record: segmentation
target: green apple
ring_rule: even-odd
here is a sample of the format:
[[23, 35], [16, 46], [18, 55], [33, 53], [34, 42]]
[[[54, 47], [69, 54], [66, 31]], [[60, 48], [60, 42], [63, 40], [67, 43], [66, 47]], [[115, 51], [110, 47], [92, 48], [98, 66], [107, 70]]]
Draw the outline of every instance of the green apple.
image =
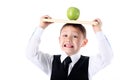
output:
[[80, 10], [78, 8], [74, 7], [69, 7], [67, 10], [67, 15], [68, 19], [73, 20], [77, 20], [79, 18], [80, 14]]

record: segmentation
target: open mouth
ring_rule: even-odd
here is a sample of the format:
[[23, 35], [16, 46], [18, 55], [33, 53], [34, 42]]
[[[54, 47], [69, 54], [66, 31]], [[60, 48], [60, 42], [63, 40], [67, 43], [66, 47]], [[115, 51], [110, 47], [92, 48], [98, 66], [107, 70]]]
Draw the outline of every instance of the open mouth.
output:
[[74, 48], [74, 46], [70, 44], [64, 44], [64, 47], [69, 48]]

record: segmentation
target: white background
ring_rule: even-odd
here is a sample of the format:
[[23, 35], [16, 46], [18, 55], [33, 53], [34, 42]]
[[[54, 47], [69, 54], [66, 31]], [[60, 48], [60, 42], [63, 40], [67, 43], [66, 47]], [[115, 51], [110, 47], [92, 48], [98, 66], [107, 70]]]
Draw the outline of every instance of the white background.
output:
[[[25, 56], [25, 50], [30, 37], [32, 34], [35, 28], [39, 25], [40, 17], [43, 15], [49, 15], [54, 18], [61, 19], [67, 19], [66, 15], [66, 11], [68, 7], [73, 6], [78, 7], [80, 10], [80, 20], [92, 20], [96, 18], [100, 18], [103, 22], [103, 26], [102, 27], [104, 32], [108, 38], [113, 49], [114, 55], [114, 57], [111, 64], [96, 74], [93, 78], [93, 80], [119, 80], [120, 78], [119, 73], [120, 75], [120, 61], [119, 63], [120, 57], [120, 48], [119, 50], [120, 44], [120, 38], [119, 36], [120, 32], [119, 28], [120, 26], [119, 21], [120, 17], [119, 0], [0, 0], [0, 80], [49, 80], [49, 77], [45, 75], [42, 71], [28, 60]], [[51, 27], [48, 27], [42, 39], [43, 39], [42, 46], [43, 51], [47, 52], [58, 53], [59, 51], [58, 38], [59, 34], [59, 30], [63, 24], [57, 23], [51, 25]], [[92, 54], [96, 50], [94, 34], [90, 25], [85, 25], [88, 32], [88, 36], [89, 42], [88, 44], [83, 51], [85, 51], [85, 56], [88, 53]]]

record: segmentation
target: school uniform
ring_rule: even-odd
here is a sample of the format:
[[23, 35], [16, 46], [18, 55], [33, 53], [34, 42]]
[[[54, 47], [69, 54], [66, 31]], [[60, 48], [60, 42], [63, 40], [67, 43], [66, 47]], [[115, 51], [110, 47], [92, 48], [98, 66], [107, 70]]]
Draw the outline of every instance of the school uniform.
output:
[[67, 78], [65, 78], [64, 73], [60, 67], [61, 64], [67, 56], [65, 52], [61, 51], [60, 53], [57, 53], [62, 55], [50, 55], [50, 53], [44, 53], [40, 51], [38, 51], [42, 33], [44, 31], [43, 29], [38, 27], [34, 32], [28, 44], [27, 49], [26, 55], [28, 58], [29, 59], [35, 64], [42, 70], [52, 78], [49, 79], [54, 80], [91, 80], [93, 75], [97, 72], [102, 69], [109, 64], [110, 64], [110, 62], [113, 56], [113, 53], [110, 45], [107, 39], [102, 32], [97, 32], [96, 34], [96, 38], [98, 42], [99, 48], [99, 54], [97, 54], [94, 56], [84, 56], [79, 53], [77, 53], [74, 55], [70, 56], [72, 62], [69, 65], [68, 71]]
[[58, 55], [55, 55], [54, 58], [52, 66], [52, 69], [51, 80], [89, 80], [88, 77], [88, 71], [89, 57], [83, 56], [81, 56], [77, 62], [75, 64], [70, 73], [66, 75], [66, 74], [63, 68], [62, 67], [60, 57], [62, 56]]

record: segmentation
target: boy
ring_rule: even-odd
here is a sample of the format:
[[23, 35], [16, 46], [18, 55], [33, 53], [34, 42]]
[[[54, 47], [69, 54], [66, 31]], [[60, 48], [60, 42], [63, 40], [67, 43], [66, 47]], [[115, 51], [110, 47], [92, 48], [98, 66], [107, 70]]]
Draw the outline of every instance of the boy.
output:
[[[91, 77], [97, 72], [104, 67], [110, 63], [112, 56], [112, 50], [106, 38], [103, 34], [101, 28], [101, 26], [102, 24], [100, 19], [96, 19], [93, 21], [99, 23], [97, 24], [92, 26], [97, 38], [99, 46], [99, 54], [95, 55], [97, 56], [91, 57], [85, 56], [78, 54], [78, 52], [82, 46], [83, 48], [87, 43], [88, 41], [86, 37], [86, 31], [83, 25], [81, 24], [73, 24], [67, 23], [64, 25], [63, 26], [60, 32], [59, 41], [62, 52], [61, 55], [54, 55], [46, 54], [40, 51], [38, 51], [41, 36], [45, 28], [52, 23], [40, 21], [40, 27], [38, 27], [32, 36], [29, 42], [27, 49], [27, 57], [35, 64], [42, 69], [45, 73], [50, 75], [51, 77], [51, 79], [49, 80], [91, 80]], [[46, 15], [40, 18], [46, 18], [52, 18]]]

